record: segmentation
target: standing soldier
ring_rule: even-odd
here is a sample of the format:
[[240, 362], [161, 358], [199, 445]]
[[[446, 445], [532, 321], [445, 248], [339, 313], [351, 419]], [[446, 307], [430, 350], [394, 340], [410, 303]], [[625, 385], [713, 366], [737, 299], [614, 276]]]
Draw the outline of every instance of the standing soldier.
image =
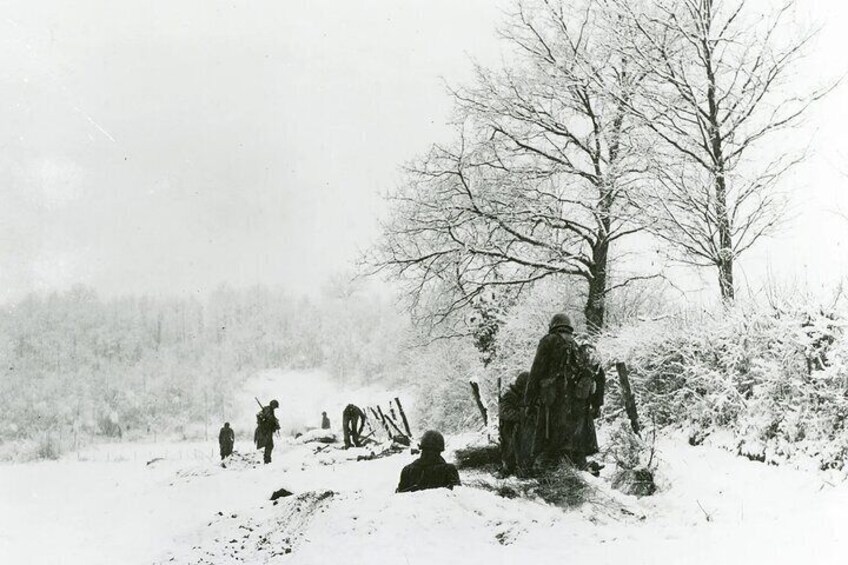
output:
[[322, 420], [321, 429], [323, 430], [327, 430], [331, 428], [331, 424], [326, 411], [325, 411], [323, 412], [322, 413]]
[[343, 429], [345, 448], [350, 448], [352, 444], [357, 447], [361, 447], [360, 437], [364, 428], [366, 416], [364, 412], [358, 407], [352, 404], [348, 404], [343, 412]]
[[573, 336], [573, 326], [568, 315], [560, 313], [554, 315], [549, 325], [549, 332], [540, 340], [530, 373], [524, 401], [528, 411], [528, 425], [532, 431], [532, 449], [529, 456], [528, 467], [537, 457], [544, 466], [554, 466], [565, 459], [579, 468], [585, 467], [585, 458], [578, 443], [582, 432], [581, 425], [585, 425], [586, 415], [576, 413], [576, 405], [572, 402], [578, 395], [587, 398], [584, 376], [589, 376], [579, 347]]
[[517, 452], [519, 448], [520, 430], [524, 414], [524, 396], [530, 372], [524, 371], [519, 374], [514, 383], [510, 385], [499, 401], [499, 431], [502, 463], [504, 472], [508, 474], [515, 474], [517, 461]]
[[419, 445], [421, 452], [420, 458], [403, 468], [396, 492], [409, 492], [437, 488], [446, 488], [450, 489], [461, 484], [458, 472], [455, 466], [446, 462], [441, 455], [445, 448], [445, 443], [442, 434], [437, 431], [430, 430], [424, 433]]
[[275, 399], [270, 402], [268, 406], [264, 406], [257, 415], [257, 426], [254, 438], [255, 440], [257, 449], [264, 449], [264, 463], [267, 464], [271, 462], [271, 454], [274, 447], [273, 436], [280, 428], [279, 421], [275, 415], [274, 411], [279, 405], [278, 401]]
[[231, 455], [233, 451], [234, 441], [234, 431], [230, 426], [229, 422], [225, 422], [219, 433], [219, 442], [220, 454], [222, 462], [227, 457]]
[[594, 420], [600, 416], [600, 410], [604, 402], [605, 386], [605, 373], [594, 348], [590, 343], [580, 345], [581, 356], [587, 370], [587, 374], [583, 375], [576, 385], [574, 397], [571, 401], [574, 424], [574, 436], [572, 460], [582, 461], [585, 467], [593, 474], [597, 475], [601, 467], [595, 462], [585, 464], [586, 457], [598, 453], [598, 446]]

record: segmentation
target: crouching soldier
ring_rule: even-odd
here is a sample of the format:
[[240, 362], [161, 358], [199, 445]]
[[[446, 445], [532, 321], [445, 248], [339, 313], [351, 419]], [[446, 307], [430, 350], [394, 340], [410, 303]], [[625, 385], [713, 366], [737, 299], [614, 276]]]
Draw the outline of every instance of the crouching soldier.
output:
[[364, 428], [366, 416], [364, 412], [358, 407], [352, 404], [348, 404], [343, 412], [343, 429], [345, 448], [350, 448], [352, 445], [356, 447], [361, 447], [361, 435]]
[[233, 451], [234, 441], [234, 431], [230, 426], [229, 422], [226, 422], [219, 432], [219, 444], [221, 460], [223, 460], [231, 455]]
[[441, 455], [445, 447], [444, 439], [441, 433], [431, 430], [424, 433], [419, 445], [421, 452], [420, 458], [403, 468], [396, 492], [402, 493], [437, 488], [446, 488], [450, 489], [461, 484], [458, 472], [454, 465], [446, 463]]
[[515, 382], [510, 385], [499, 401], [499, 432], [502, 464], [504, 474], [515, 474], [518, 457], [520, 434], [524, 413], [524, 394], [529, 376], [529, 372], [525, 371], [519, 374]]
[[279, 405], [278, 401], [274, 399], [257, 414], [257, 426], [254, 437], [257, 449], [264, 449], [264, 463], [267, 464], [271, 462], [271, 454], [274, 447], [273, 436], [280, 428], [279, 421], [275, 415], [274, 411]]

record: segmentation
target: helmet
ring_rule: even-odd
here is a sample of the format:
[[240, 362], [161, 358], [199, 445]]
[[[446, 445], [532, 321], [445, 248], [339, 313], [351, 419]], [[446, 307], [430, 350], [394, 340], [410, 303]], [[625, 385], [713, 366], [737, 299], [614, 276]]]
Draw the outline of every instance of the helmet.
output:
[[444, 451], [445, 447], [444, 437], [440, 432], [432, 430], [424, 432], [419, 443], [419, 447], [423, 450], [440, 452]]
[[565, 328], [570, 331], [573, 331], [573, 326], [570, 318], [567, 314], [563, 313], [558, 313], [553, 316], [549, 325], [549, 331], [552, 332], [561, 327]]
[[270, 407], [275, 409], [279, 407], [279, 404], [277, 400], [275, 399], [273, 399], [269, 404]]

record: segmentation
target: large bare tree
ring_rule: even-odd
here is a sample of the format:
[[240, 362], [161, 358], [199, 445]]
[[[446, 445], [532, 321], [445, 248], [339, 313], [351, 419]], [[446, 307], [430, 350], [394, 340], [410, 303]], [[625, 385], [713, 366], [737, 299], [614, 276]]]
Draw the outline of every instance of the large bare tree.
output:
[[446, 146], [435, 146], [427, 156], [410, 167], [407, 182], [391, 195], [392, 213], [372, 263], [405, 279], [416, 305], [427, 298], [429, 311], [440, 321], [471, 304], [486, 290], [508, 288], [514, 293], [545, 277], [567, 277], [586, 290], [585, 317], [590, 332], [604, 326], [606, 295], [637, 277], [623, 275], [610, 281], [611, 248], [619, 240], [641, 229], [632, 200], [644, 174], [648, 147], [638, 145], [640, 123], [630, 119], [628, 105], [641, 78], [631, 70], [609, 34], [608, 9], [600, 0], [576, 1], [530, 0], [516, 3], [516, 10], [501, 34], [513, 49], [506, 69], [497, 71], [479, 67], [475, 85], [453, 91], [458, 107], [457, 142]]
[[655, 161], [654, 176], [658, 190], [651, 211], [653, 232], [672, 244], [689, 264], [716, 268], [722, 299], [734, 298], [734, 265], [737, 258], [779, 225], [786, 208], [785, 194], [779, 190], [778, 180], [804, 155], [797, 144], [788, 143], [786, 138], [776, 139], [771, 135], [797, 125], [808, 106], [827, 92], [827, 88], [798, 95], [790, 89], [793, 70], [812, 34], [802, 32], [791, 23], [792, 1], [782, 3], [766, 15], [757, 14], [748, 0], [653, 0], [649, 2], [610, 0], [608, 7], [619, 12], [616, 24], [626, 45], [621, 54], [644, 78], [638, 94], [622, 101], [654, 133], [665, 156]]

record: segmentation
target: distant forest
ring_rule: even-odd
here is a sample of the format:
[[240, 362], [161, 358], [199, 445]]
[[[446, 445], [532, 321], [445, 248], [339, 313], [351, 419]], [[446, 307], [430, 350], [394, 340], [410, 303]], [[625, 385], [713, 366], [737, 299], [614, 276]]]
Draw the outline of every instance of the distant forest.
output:
[[385, 371], [386, 341], [399, 338], [402, 321], [390, 299], [345, 283], [329, 284], [314, 300], [260, 287], [244, 290], [220, 288], [202, 299], [131, 297], [103, 299], [86, 286], [48, 295], [34, 294], [3, 308], [0, 323], [0, 443], [36, 437], [42, 432], [55, 432], [66, 446], [94, 436], [135, 436], [159, 433], [189, 433], [192, 427], [225, 414], [232, 392], [251, 374], [261, 369], [326, 367], [338, 379], [371, 379]]

